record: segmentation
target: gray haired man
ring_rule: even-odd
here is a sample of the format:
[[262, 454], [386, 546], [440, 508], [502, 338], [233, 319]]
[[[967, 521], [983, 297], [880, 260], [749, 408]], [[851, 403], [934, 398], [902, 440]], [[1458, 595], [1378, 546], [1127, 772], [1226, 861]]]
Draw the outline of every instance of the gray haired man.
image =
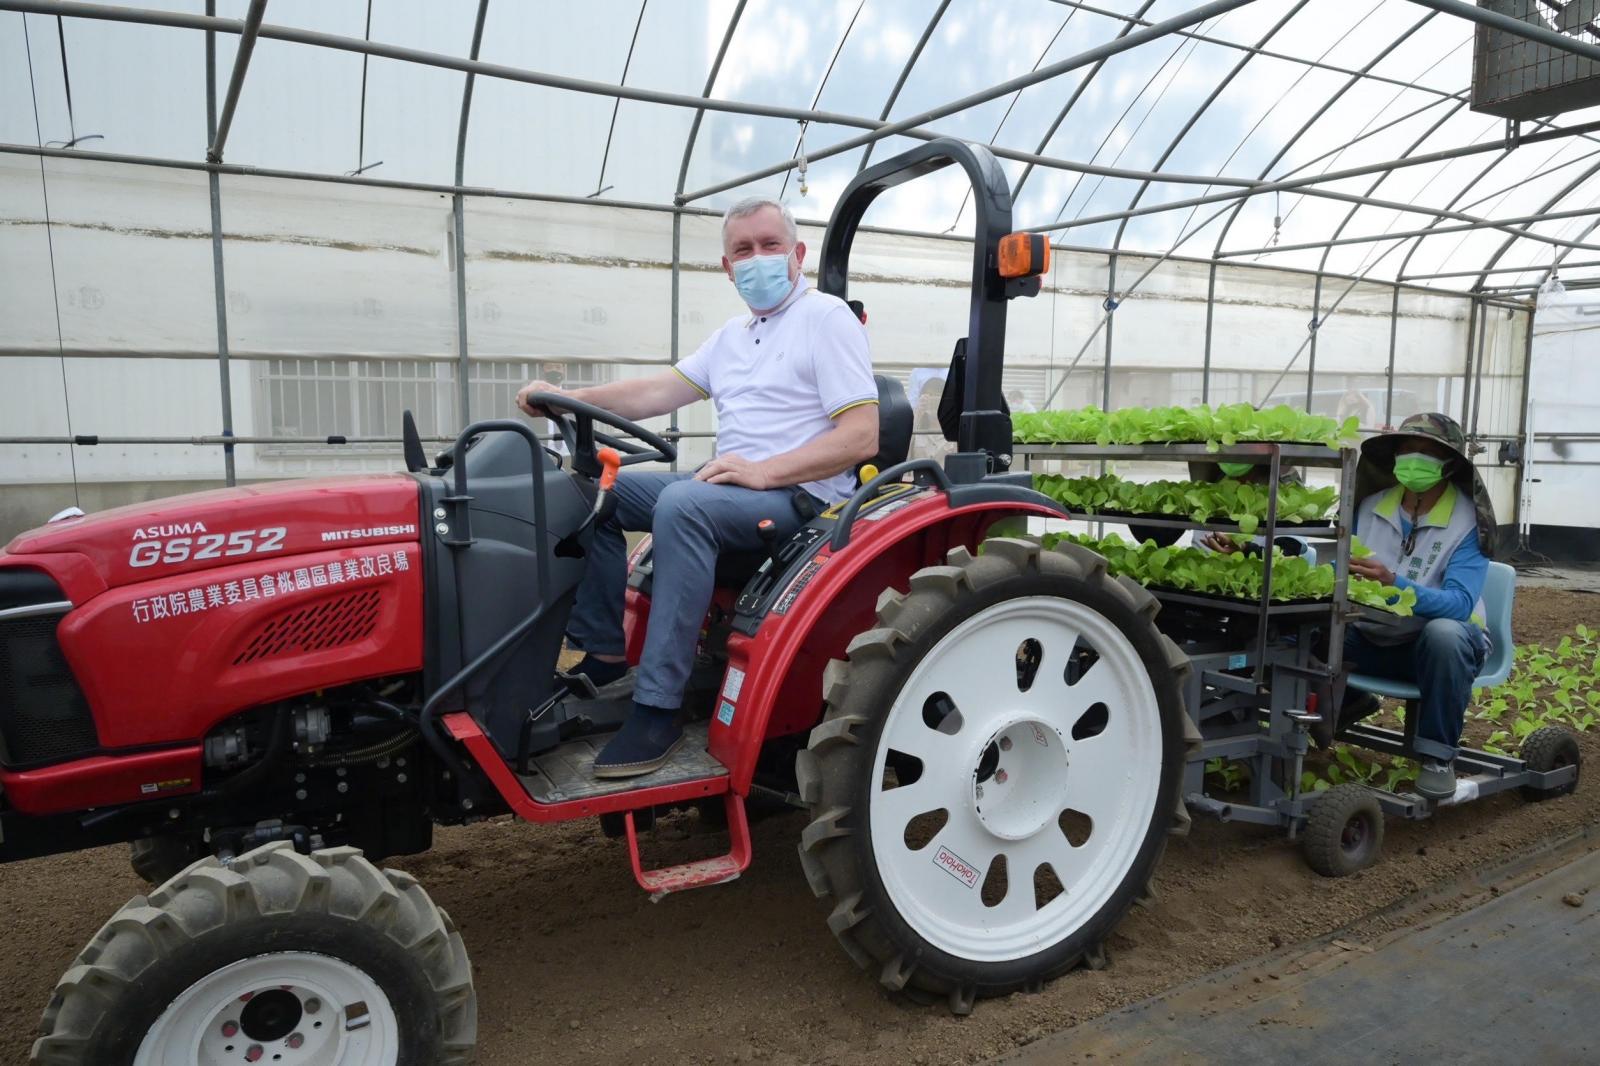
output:
[[[731, 207], [724, 218], [722, 267], [749, 310], [728, 320], [683, 362], [659, 374], [570, 391], [571, 396], [635, 420], [659, 416], [706, 398], [716, 404], [716, 457], [693, 474], [625, 471], [615, 484], [616, 510], [598, 529], [568, 629], [568, 641], [586, 653], [577, 670], [602, 685], [626, 672], [622, 626], [626, 573], [625, 531], [652, 531], [655, 564], [651, 616], [634, 691], [633, 712], [594, 762], [597, 777], [627, 777], [661, 768], [683, 739], [679, 713], [701, 626], [712, 596], [716, 556], [723, 552], [756, 550], [762, 545], [757, 523], [771, 518], [781, 538], [790, 535], [802, 521], [793, 501], [798, 487], [824, 506], [846, 498], [853, 486], [852, 469], [877, 453], [877, 396], [865, 329], [845, 302], [809, 288], [802, 270], [806, 252], [788, 208], [770, 199], [748, 199]], [[517, 403], [531, 414], [530, 393], [560, 390], [537, 380], [518, 391]]]

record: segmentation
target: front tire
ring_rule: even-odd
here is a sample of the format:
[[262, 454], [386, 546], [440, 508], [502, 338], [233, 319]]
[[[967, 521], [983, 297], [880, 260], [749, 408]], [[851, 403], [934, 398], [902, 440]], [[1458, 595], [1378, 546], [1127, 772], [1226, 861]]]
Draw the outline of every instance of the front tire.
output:
[[823, 675], [827, 713], [796, 762], [799, 787], [814, 819], [804, 832], [799, 855], [812, 888], [830, 907], [828, 925], [851, 957], [890, 990], [945, 999], [960, 1014], [977, 999], [1036, 986], [1082, 962], [1103, 963], [1105, 940], [1132, 904], [1145, 895], [1169, 831], [1180, 825], [1178, 791], [1186, 741], [1182, 686], [1189, 661], [1152, 623], [1157, 602], [1135, 582], [1110, 578], [1103, 557], [1071, 544], [1048, 552], [1028, 540], [992, 539], [976, 559], [958, 547], [945, 564], [913, 574], [908, 595], [886, 590], [878, 603], [878, 628], [860, 634]]
[[225, 867], [214, 858], [201, 861], [147, 896], [135, 896], [98, 932], [57, 985], [43, 1018], [31, 1061], [52, 1066], [161, 1066], [174, 1061], [209, 1066], [240, 1062], [337, 1064], [341, 1066], [456, 1066], [470, 1061], [476, 1033], [476, 1002], [467, 956], [453, 923], [411, 876], [395, 871], [380, 871], [351, 847], [298, 855], [286, 841], [251, 850]]

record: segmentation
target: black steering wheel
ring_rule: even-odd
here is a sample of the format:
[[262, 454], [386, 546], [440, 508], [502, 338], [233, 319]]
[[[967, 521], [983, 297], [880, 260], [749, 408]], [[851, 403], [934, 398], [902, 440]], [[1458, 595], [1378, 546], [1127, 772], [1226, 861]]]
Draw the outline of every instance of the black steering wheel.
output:
[[[621, 465], [628, 466], [650, 462], [670, 463], [677, 458], [675, 445], [650, 430], [597, 406], [564, 394], [539, 392], [527, 395], [526, 402], [529, 407], [543, 410], [555, 423], [574, 459], [574, 467], [578, 472], [593, 476], [599, 472], [596, 444], [610, 447], [622, 454]], [[633, 439], [625, 439], [597, 431], [593, 426], [596, 422], [613, 428]]]

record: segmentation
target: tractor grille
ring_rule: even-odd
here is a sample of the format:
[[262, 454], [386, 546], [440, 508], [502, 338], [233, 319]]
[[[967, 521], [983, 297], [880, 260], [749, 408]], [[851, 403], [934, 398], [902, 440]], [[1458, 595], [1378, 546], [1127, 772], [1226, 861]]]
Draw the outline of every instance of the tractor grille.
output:
[[65, 759], [94, 752], [100, 745], [89, 706], [65, 660], [55, 634], [61, 615], [0, 621], [0, 761], [15, 767]]
[[232, 663], [238, 665], [283, 656], [323, 650], [357, 642], [371, 635], [376, 628], [381, 593], [375, 589], [367, 589], [346, 595], [321, 601], [286, 614], [266, 624]]

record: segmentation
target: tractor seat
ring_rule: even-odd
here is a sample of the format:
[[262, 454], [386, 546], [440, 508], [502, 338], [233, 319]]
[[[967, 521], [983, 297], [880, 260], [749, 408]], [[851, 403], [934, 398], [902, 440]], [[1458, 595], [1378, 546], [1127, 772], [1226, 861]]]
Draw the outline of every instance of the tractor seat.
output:
[[[1504, 682], [1510, 674], [1514, 658], [1513, 638], [1511, 628], [1515, 573], [1512, 567], [1503, 563], [1489, 562], [1482, 595], [1491, 647], [1482, 672], [1473, 682], [1473, 688], [1492, 688]], [[1349, 686], [1381, 696], [1404, 700], [1410, 704], [1420, 699], [1420, 691], [1416, 685], [1383, 677], [1352, 673], [1347, 682]], [[1407, 727], [1415, 717], [1408, 706]]]
[[[914, 411], [906, 395], [903, 385], [896, 379], [881, 374], [874, 376], [878, 391], [878, 409], [879, 415], [878, 452], [869, 462], [880, 471], [906, 461], [908, 457], [914, 428]], [[860, 485], [860, 466], [857, 473]]]
[[[857, 485], [863, 484], [860, 471], [869, 464], [881, 471], [905, 461], [909, 453], [914, 421], [914, 412], [906, 396], [904, 388], [897, 379], [881, 374], [874, 376], [878, 391], [879, 429], [879, 451], [873, 458], [857, 467]], [[715, 584], [720, 587], [745, 585], [768, 557], [764, 549], [746, 552], [730, 552], [719, 555], [715, 569]]]

